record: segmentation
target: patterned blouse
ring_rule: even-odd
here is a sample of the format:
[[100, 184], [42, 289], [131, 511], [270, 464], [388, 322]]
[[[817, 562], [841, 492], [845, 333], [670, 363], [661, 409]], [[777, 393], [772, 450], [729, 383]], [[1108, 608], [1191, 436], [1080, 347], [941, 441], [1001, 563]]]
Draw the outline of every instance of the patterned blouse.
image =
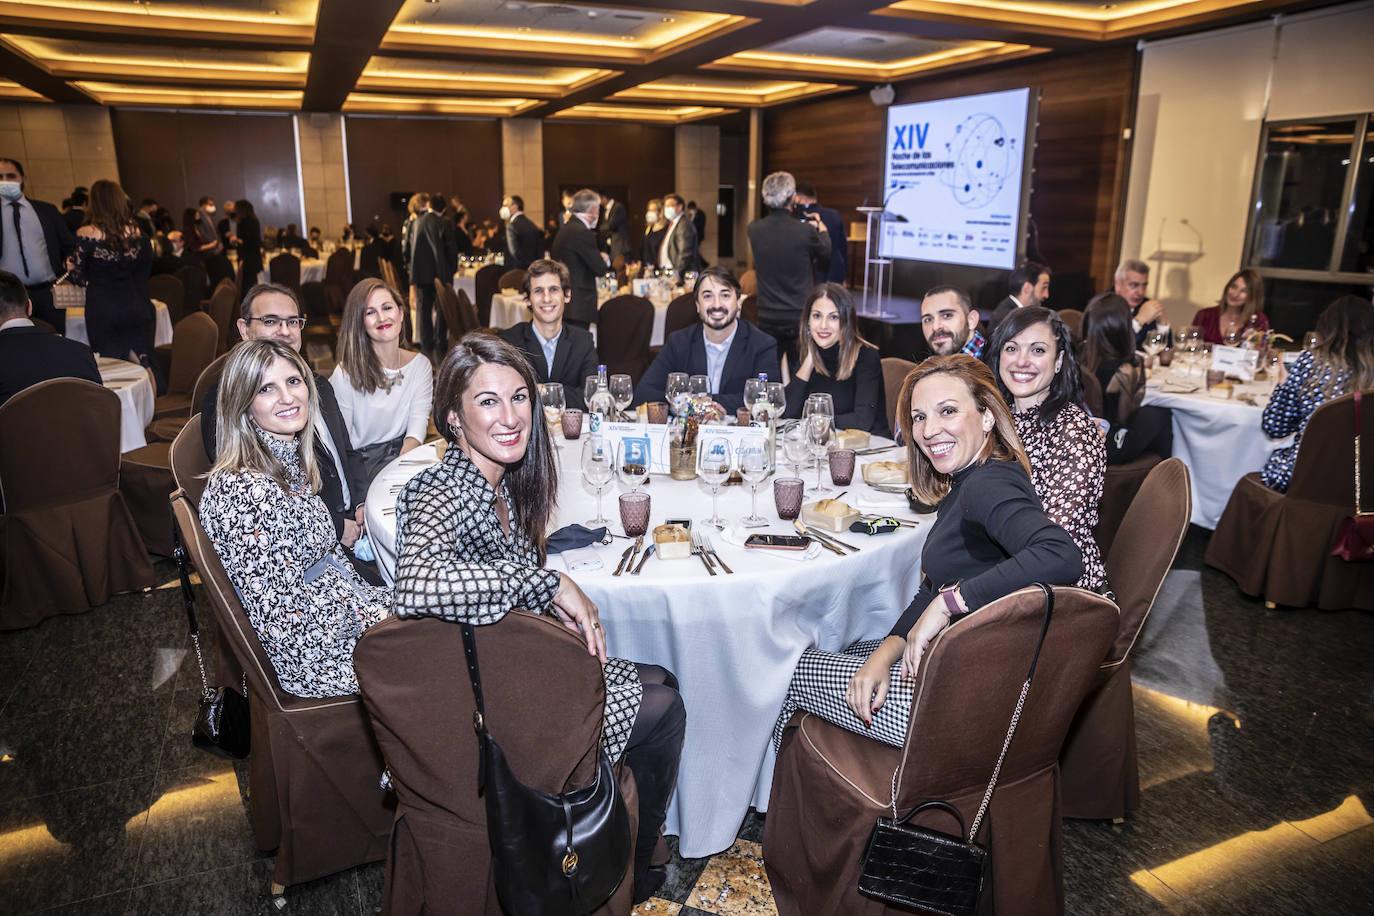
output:
[[1284, 382], [1275, 388], [1263, 412], [1261, 424], [1264, 433], [1272, 438], [1281, 438], [1292, 434], [1294, 438], [1291, 445], [1274, 451], [1261, 471], [1261, 482], [1277, 492], [1287, 492], [1303, 432], [1311, 414], [1324, 403], [1347, 393], [1350, 372], [1337, 370], [1329, 365], [1317, 363], [1311, 351], [1304, 351], [1292, 365]]
[[[496, 623], [515, 608], [550, 616], [560, 580], [558, 572], [537, 566], [537, 550], [514, 523], [507, 538], [493, 507], [498, 494], [465, 453], [457, 447], [449, 447], [442, 462], [419, 473], [405, 486], [396, 503], [397, 545], [395, 600], [397, 616], [430, 616], [477, 625]], [[609, 657], [603, 671], [606, 687], [602, 744], [611, 760], [619, 760], [628, 741], [644, 691], [633, 662]], [[515, 513], [506, 482], [502, 481], [500, 494]]]
[[299, 697], [342, 696], [359, 692], [352, 662], [353, 647], [361, 633], [387, 616], [391, 603], [391, 589], [367, 584], [355, 571], [339, 543], [329, 512], [319, 495], [307, 493], [295, 442], [285, 442], [259, 430], [260, 439], [283, 466], [292, 489], [288, 494], [268, 475], [252, 471], [221, 472], [210, 478], [200, 502], [199, 515], [284, 690]]
[[1107, 588], [1106, 572], [1094, 534], [1106, 467], [1106, 449], [1098, 424], [1077, 404], [1066, 404], [1059, 412], [1053, 423], [1042, 423], [1038, 406], [1013, 414], [1014, 423], [1030, 462], [1032, 483], [1048, 517], [1066, 531], [1083, 553], [1084, 574], [1077, 585], [1100, 593]]

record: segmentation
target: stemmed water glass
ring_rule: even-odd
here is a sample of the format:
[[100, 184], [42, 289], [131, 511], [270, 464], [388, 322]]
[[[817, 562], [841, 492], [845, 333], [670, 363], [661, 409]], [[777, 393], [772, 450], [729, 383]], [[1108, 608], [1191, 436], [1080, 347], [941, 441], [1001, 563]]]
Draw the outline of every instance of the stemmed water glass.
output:
[[637, 491], [647, 482], [649, 469], [641, 454], [636, 449], [627, 458], [627, 439], [622, 439], [617, 442], [615, 468], [621, 482], [632, 491]]
[[[546, 424], [555, 429], [559, 426], [565, 406], [565, 390], [560, 382], [543, 383], [538, 386], [540, 400]], [[556, 448], [562, 448], [559, 444], [559, 437], [551, 431], [550, 436]]]
[[755, 414], [754, 408], [756, 403], [766, 394], [767, 380], [754, 377], [745, 380], [743, 392], [744, 407], [750, 412], [751, 420], [760, 419]]
[[1168, 331], [1160, 331], [1156, 330], [1149, 333], [1144, 339], [1141, 349], [1153, 359], [1167, 347], [1169, 336]]
[[683, 399], [690, 394], [689, 378], [688, 374], [683, 372], [670, 372], [667, 377], [665, 392], [665, 396], [669, 406], [674, 415], [681, 415]]
[[691, 375], [689, 378], [689, 392], [693, 399], [702, 402], [710, 398], [709, 383], [709, 378], [705, 375]]
[[722, 437], [712, 437], [702, 442], [698, 454], [698, 474], [712, 489], [712, 516], [705, 521], [721, 530], [725, 524], [718, 511], [718, 494], [720, 487], [730, 475], [732, 460], [732, 449], [729, 439]]
[[585, 441], [582, 452], [581, 465], [584, 479], [595, 488], [597, 500], [596, 516], [584, 524], [590, 527], [600, 527], [608, 525], [610, 521], [602, 515], [602, 492], [615, 476], [615, 469], [612, 464], [613, 458], [609, 444], [604, 436], [592, 435]]
[[590, 410], [590, 404], [598, 386], [599, 376], [594, 374], [586, 376], [584, 382], [584, 404], [587, 405], [587, 409]]
[[631, 376], [627, 374], [614, 374], [609, 377], [609, 390], [616, 408], [623, 419], [625, 412], [633, 399], [633, 387]]
[[823, 461], [834, 435], [834, 409], [832, 396], [827, 393], [809, 394], [803, 410], [803, 426], [808, 444], [812, 453], [817, 459], [817, 484], [815, 490], [817, 494], [831, 492], [822, 482], [822, 469]]
[[751, 494], [751, 513], [739, 522], [744, 527], [761, 527], [769, 524], [768, 520], [760, 516], [757, 510], [757, 489], [772, 473], [774, 460], [767, 436], [751, 435], [742, 439], [737, 452], [737, 456], [741, 477], [749, 485]]
[[783, 449], [785, 458], [793, 467], [793, 477], [801, 478], [802, 463], [810, 456], [810, 445], [808, 441], [804, 423], [798, 423], [787, 430], [783, 437]]
[[768, 382], [766, 389], [766, 395], [770, 408], [770, 414], [772, 419], [779, 419], [783, 417], [786, 405], [785, 386], [780, 382]]

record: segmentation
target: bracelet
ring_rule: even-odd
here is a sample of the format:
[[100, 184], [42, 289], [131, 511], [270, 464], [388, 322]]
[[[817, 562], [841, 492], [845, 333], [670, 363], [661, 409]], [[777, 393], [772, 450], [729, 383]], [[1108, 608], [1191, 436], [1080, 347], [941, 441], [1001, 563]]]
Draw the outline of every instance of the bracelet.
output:
[[963, 612], [954, 593], [958, 586], [956, 585], [940, 590], [939, 594], [943, 596], [948, 613], [950, 619], [963, 613]]

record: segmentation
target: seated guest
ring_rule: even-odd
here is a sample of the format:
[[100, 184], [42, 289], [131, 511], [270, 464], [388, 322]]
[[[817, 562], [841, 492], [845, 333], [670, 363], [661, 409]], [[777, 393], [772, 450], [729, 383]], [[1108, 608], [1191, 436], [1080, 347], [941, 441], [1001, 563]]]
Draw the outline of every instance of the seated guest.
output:
[[155, 258], [151, 270], [151, 275], [166, 274], [174, 274], [183, 267], [199, 263], [190, 257], [186, 251], [184, 243], [184, 236], [181, 230], [173, 230], [167, 234], [166, 239], [170, 246], [170, 251]]
[[989, 324], [989, 328], [996, 329], [1005, 317], [1016, 309], [1040, 306], [1048, 299], [1051, 273], [1048, 267], [1033, 261], [1026, 261], [1012, 271], [1008, 283], [1008, 296], [1000, 302], [993, 312]]
[[1254, 331], [1262, 333], [1269, 330], [1268, 318], [1263, 312], [1264, 293], [1263, 280], [1253, 269], [1243, 269], [1233, 274], [1227, 284], [1218, 305], [1196, 311], [1192, 324], [1200, 328], [1205, 342], [1224, 345], [1230, 337], [1233, 343], [1238, 343], [1247, 332]]
[[421, 444], [426, 434], [433, 393], [433, 372], [430, 362], [416, 351], [401, 347], [404, 307], [396, 293], [380, 279], [366, 278], [355, 285], [346, 299], [339, 335], [339, 360], [330, 380], [367, 484], [386, 463]]
[[529, 362], [539, 383], [558, 382], [564, 386], [567, 407], [585, 411], [584, 380], [597, 372], [598, 357], [590, 331], [563, 323], [564, 310], [571, 298], [570, 277], [567, 267], [559, 261], [539, 259], [529, 264], [522, 290], [533, 320], [500, 331], [499, 336], [520, 350]]
[[538, 408], [536, 382], [527, 362], [516, 348], [493, 336], [475, 332], [464, 337], [445, 357], [439, 369], [434, 412], [435, 424], [450, 444], [441, 463], [412, 477], [397, 500], [396, 613], [400, 616], [430, 616], [477, 625], [494, 624], [516, 608], [554, 617], [584, 637], [590, 654], [602, 661], [606, 685], [603, 748], [612, 760], [623, 758], [634, 774], [639, 794], [639, 825], [635, 851], [634, 900], [646, 900], [664, 881], [664, 873], [649, 864], [675, 785], [685, 726], [685, 712], [672, 674], [662, 668], [607, 657], [605, 635], [596, 606], [569, 576], [546, 568], [545, 539], [556, 503], [559, 480], [551, 445]]
[[707, 376], [711, 395], [727, 412], [733, 414], [743, 403], [744, 381], [764, 373], [772, 381], [780, 380], [780, 370], [776, 340], [739, 316], [741, 304], [740, 284], [727, 269], [716, 266], [702, 271], [696, 280], [694, 291], [700, 322], [672, 333], [636, 388], [633, 403], [664, 400], [668, 374], [676, 372]]
[[877, 348], [859, 336], [852, 298], [843, 287], [835, 283], [823, 283], [814, 288], [803, 309], [799, 336], [802, 361], [786, 388], [786, 418], [800, 418], [808, 394], [829, 393], [834, 401], [834, 421], [837, 429], [860, 429], [883, 436], [890, 435], [881, 362]]
[[1156, 406], [1142, 406], [1145, 389], [1146, 375], [1142, 360], [1136, 355], [1130, 308], [1125, 299], [1113, 293], [1102, 293], [1092, 299], [1085, 310], [1082, 327], [1082, 364], [1084, 369], [1094, 375], [1102, 388], [1104, 417], [1111, 425], [1107, 439], [1107, 464], [1112, 465], [1127, 463], [1148, 452], [1167, 458], [1172, 452], [1172, 415], [1169, 409]]
[[239, 344], [227, 361], [218, 391], [217, 438], [220, 448], [199, 505], [199, 515], [284, 690], [301, 697], [339, 696], [358, 692], [352, 661], [353, 646], [362, 632], [385, 617], [391, 604], [391, 590], [365, 583], [340, 545], [328, 508], [320, 497], [321, 476], [313, 439], [318, 413], [314, 377], [304, 359], [285, 341], [259, 338]]
[[938, 517], [927, 538], [920, 561], [924, 582], [885, 639], [860, 642], [837, 654], [808, 648], [798, 665], [774, 731], [775, 746], [792, 714], [800, 708], [849, 730], [898, 747], [904, 743], [918, 667], [925, 649], [951, 620], [1034, 583], [1067, 586], [1083, 576], [1082, 557], [1072, 538], [1046, 516], [1029, 477], [1028, 461], [1019, 444], [1013, 421], [988, 368], [970, 356], [960, 354], [928, 358], [906, 377], [899, 401], [912, 442], [906, 445], [914, 494], [922, 503], [939, 506]]
[[1004, 399], [1013, 406], [1013, 422], [1030, 464], [1030, 477], [1048, 518], [1069, 533], [1083, 556], [1084, 573], [1076, 584], [1100, 593], [1107, 588], [1106, 574], [1095, 535], [1106, 464], [1105, 444], [1099, 426], [1083, 405], [1079, 368], [1069, 332], [1055, 312], [1043, 307], [1016, 308], [995, 329], [989, 347], [989, 364]]
[[1274, 451], [1261, 471], [1261, 481], [1275, 491], [1286, 492], [1306, 424], [1312, 413], [1324, 403], [1347, 393], [1374, 388], [1374, 308], [1369, 301], [1347, 294], [1336, 300], [1323, 311], [1315, 328], [1318, 338], [1317, 346], [1300, 354], [1286, 377], [1274, 390], [1262, 416], [1262, 430], [1273, 439], [1293, 435], [1293, 444]]
[[0, 270], [0, 405], [24, 389], [51, 378], [68, 377], [84, 379], [98, 384], [102, 382], [92, 350], [88, 346], [53, 333], [51, 329], [37, 327], [31, 319], [32, 308], [25, 285], [17, 276]]
[[312, 246], [308, 240], [300, 235], [298, 227], [295, 223], [289, 223], [280, 238], [280, 246], [288, 250], [295, 250], [300, 252], [302, 258], [318, 258], [318, 251]]
[[[354, 453], [347, 429], [332, 387], [324, 377], [315, 374], [313, 382], [317, 395], [317, 420], [314, 430], [315, 463], [321, 475], [320, 495], [333, 520], [337, 537], [350, 550], [361, 533], [366, 493], [361, 469]], [[262, 338], [279, 339], [299, 353], [302, 343], [302, 329], [305, 324], [295, 292], [276, 284], [257, 284], [249, 289], [243, 300], [237, 326], [244, 341]], [[201, 405], [201, 432], [206, 453], [213, 462], [217, 456], [217, 408], [218, 386], [217, 381], [207, 392]]]
[[932, 354], [941, 356], [962, 353], [978, 358], [982, 358], [986, 340], [978, 328], [980, 317], [966, 291], [952, 286], [938, 286], [928, 291], [923, 298], [921, 306], [922, 331]]
[[1114, 275], [1114, 293], [1126, 301], [1130, 312], [1135, 347], [1140, 347], [1148, 335], [1155, 330], [1168, 333], [1170, 329], [1167, 316], [1161, 303], [1147, 296], [1149, 266], [1144, 261], [1129, 259], [1121, 261]]

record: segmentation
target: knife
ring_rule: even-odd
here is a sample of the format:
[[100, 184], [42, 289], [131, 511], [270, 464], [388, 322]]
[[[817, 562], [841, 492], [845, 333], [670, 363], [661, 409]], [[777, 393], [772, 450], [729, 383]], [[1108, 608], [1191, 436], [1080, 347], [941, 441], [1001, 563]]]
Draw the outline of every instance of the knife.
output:
[[625, 549], [620, 558], [617, 566], [612, 574], [614, 576], [620, 576], [635, 548], [633, 543]]
[[650, 544], [644, 551], [638, 564], [632, 572], [632, 575], [639, 575], [641, 572], [649, 556], [655, 552], [655, 544]]
[[834, 544], [810, 531], [800, 521], [794, 520], [794, 525], [800, 534], [808, 537], [832, 552], [842, 556], [846, 556], [846, 552]]
[[863, 456], [875, 454], [901, 447], [895, 444], [894, 444], [889, 446], [873, 447], [856, 451], [855, 454], [859, 456]]
[[844, 555], [844, 551], [837, 548], [841, 546], [858, 553], [858, 549], [812, 527], [804, 525], [800, 520], [794, 520], [794, 524], [799, 532], [816, 540], [824, 545], [830, 546], [832, 550]]

